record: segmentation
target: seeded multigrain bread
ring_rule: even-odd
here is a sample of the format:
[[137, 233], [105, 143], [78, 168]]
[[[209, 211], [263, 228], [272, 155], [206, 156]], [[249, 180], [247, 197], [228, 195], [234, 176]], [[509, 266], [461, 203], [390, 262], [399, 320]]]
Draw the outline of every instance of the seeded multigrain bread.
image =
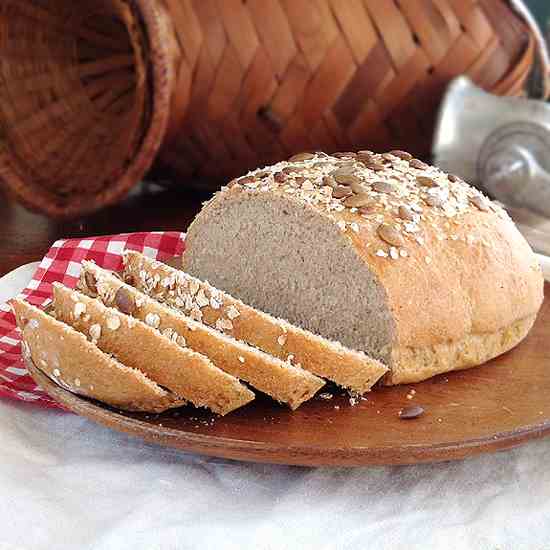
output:
[[102, 352], [83, 335], [37, 308], [21, 300], [16, 299], [11, 302], [22, 337], [22, 354], [25, 360], [32, 361], [34, 365], [60, 385], [74, 393], [90, 397], [124, 410], [137, 411], [159, 412], [186, 404], [183, 400], [178, 399], [149, 379], [140, 371], [128, 367]]
[[136, 252], [127, 251], [124, 256], [124, 275], [133, 285], [154, 298], [180, 310], [185, 314], [285, 361], [290, 360], [315, 374], [361, 394], [369, 390], [387, 371], [387, 367], [361, 353], [348, 349], [336, 342], [332, 342], [255, 309], [204, 282], [160, 262], [152, 260]]
[[535, 256], [505, 211], [454, 175], [448, 175], [400, 151], [382, 154], [365, 151], [332, 155], [307, 153], [236, 179], [212, 198], [189, 228], [183, 265], [185, 271], [222, 289], [246, 303], [377, 358], [391, 368], [384, 381], [391, 384], [420, 381], [436, 374], [477, 365], [512, 348], [527, 335], [543, 300], [543, 278]]
[[56, 317], [89, 337], [104, 352], [114, 355], [123, 364], [141, 371], [148, 377], [180, 398], [187, 400], [199, 407], [206, 407], [219, 414], [223, 415], [252, 401], [255, 395], [234, 377], [217, 368], [209, 359], [199, 353], [194, 352], [167, 338], [146, 324], [113, 308], [108, 308], [99, 301], [54, 282], [54, 297], [53, 306]]
[[324, 381], [310, 373], [288, 363], [283, 362], [188, 317], [174, 309], [164, 305], [123, 282], [112, 273], [90, 262], [84, 262], [79, 286], [84, 292], [97, 297], [106, 305], [115, 308], [144, 322], [172, 340], [183, 344], [207, 357], [218, 367], [244, 381], [278, 401], [288, 404], [293, 410], [312, 397], [324, 385]]

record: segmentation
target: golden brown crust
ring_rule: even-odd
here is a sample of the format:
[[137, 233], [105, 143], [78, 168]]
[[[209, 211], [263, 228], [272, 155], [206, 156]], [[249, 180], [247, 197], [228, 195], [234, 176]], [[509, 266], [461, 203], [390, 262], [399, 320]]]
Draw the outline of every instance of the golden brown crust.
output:
[[304, 402], [310, 399], [324, 385], [324, 381], [308, 372], [264, 353], [185, 316], [176, 310], [162, 304], [123, 282], [111, 273], [89, 262], [84, 262], [80, 284], [83, 291], [93, 291], [90, 286], [97, 291], [98, 298], [107, 306], [121, 308], [131, 312], [132, 316], [152, 326], [174, 341], [182, 340], [192, 349], [206, 356], [219, 368], [246, 382], [280, 402], [288, 404], [292, 409], [296, 409]]
[[418, 382], [439, 374], [468, 368], [479, 365], [510, 350], [526, 337], [536, 318], [535, 314], [516, 321], [507, 327], [501, 328], [493, 333], [471, 334], [461, 341], [438, 344], [434, 346], [421, 348], [399, 348], [394, 351], [394, 360], [392, 370], [384, 379], [384, 384], [389, 385], [401, 384]]
[[141, 371], [129, 368], [102, 352], [83, 335], [37, 308], [21, 300], [16, 299], [11, 302], [22, 337], [22, 349], [25, 360], [30, 361], [59, 385], [74, 393], [99, 400], [120, 409], [136, 411], [159, 412], [184, 405], [185, 401], [177, 398], [146, 377]]
[[[396, 328], [391, 346], [393, 355], [408, 348], [406, 365], [402, 352], [399, 371], [424, 372], [428, 376], [454, 368], [451, 364], [444, 367], [435, 355], [430, 361], [434, 369], [423, 369], [419, 358], [440, 346], [452, 348], [469, 339], [479, 347], [478, 358], [488, 357], [495, 350], [479, 335], [500, 333], [522, 320], [536, 315], [543, 301], [543, 277], [534, 254], [505, 211], [459, 179], [402, 154], [360, 152], [337, 158], [325, 154], [308, 155], [306, 160], [282, 163], [249, 173], [218, 193], [205, 207], [205, 211], [240, 193], [265, 194], [281, 197], [310, 211], [314, 210], [341, 230], [343, 246], [350, 244], [375, 275], [384, 291]], [[461, 368], [459, 359], [455, 368]]]
[[223, 415], [252, 401], [255, 395], [235, 378], [219, 369], [206, 357], [183, 347], [160, 334], [149, 326], [112, 308], [106, 308], [100, 301], [54, 283], [54, 310], [58, 319], [70, 325], [81, 332], [90, 336], [100, 349], [107, 353], [111, 353], [126, 365], [140, 370], [153, 380], [178, 396], [189, 401], [199, 407], [207, 407], [217, 413]]
[[[339, 344], [325, 339], [246, 305], [240, 301], [202, 281], [164, 264], [150, 259], [136, 252], [127, 251], [124, 258], [125, 266], [124, 275], [132, 279], [132, 284], [153, 297], [185, 312], [193, 314], [206, 324], [223, 330], [238, 340], [244, 341], [280, 359], [285, 360], [292, 355], [292, 361], [315, 374], [333, 381], [340, 385], [362, 394], [369, 390], [387, 371], [387, 367], [362, 353], [350, 350]], [[200, 291], [210, 299], [201, 307], [197, 307], [197, 297]], [[183, 298], [187, 296], [192, 285], [194, 299], [190, 300]], [[211, 300], [214, 296], [214, 308]]]

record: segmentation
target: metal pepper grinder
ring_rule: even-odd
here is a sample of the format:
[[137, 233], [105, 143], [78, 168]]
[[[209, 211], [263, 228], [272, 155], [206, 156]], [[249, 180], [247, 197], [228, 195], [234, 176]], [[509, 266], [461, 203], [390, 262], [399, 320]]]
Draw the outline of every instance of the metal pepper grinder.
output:
[[441, 106], [437, 123], [433, 147], [434, 162], [444, 170], [456, 174], [477, 187], [494, 199], [510, 206], [529, 210], [550, 219], [550, 105], [542, 101], [519, 98], [499, 97], [485, 92], [476, 86], [467, 77], [460, 77], [453, 80], [449, 86]]

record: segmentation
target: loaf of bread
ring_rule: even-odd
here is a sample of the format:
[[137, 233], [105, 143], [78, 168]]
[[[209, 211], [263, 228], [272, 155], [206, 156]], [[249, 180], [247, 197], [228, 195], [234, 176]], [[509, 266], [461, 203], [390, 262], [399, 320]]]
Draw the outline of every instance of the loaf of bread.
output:
[[197, 320], [283, 360], [290, 360], [317, 375], [332, 381], [343, 387], [362, 394], [369, 390], [388, 370], [379, 360], [371, 359], [363, 353], [348, 349], [337, 342], [332, 342], [251, 307], [205, 282], [136, 252], [127, 251], [124, 256], [124, 277], [134, 286], [158, 300], [178, 309]]
[[168, 409], [184, 405], [185, 401], [177, 398], [146, 377], [141, 371], [127, 367], [101, 351], [82, 334], [35, 307], [19, 299], [15, 299], [11, 303], [22, 338], [22, 354], [24, 359], [31, 362], [59, 385], [77, 394], [93, 398], [118, 408], [133, 411], [161, 412]]
[[90, 262], [83, 262], [80, 284], [81, 289], [92, 296], [97, 296], [103, 303], [135, 318], [156, 329], [173, 341], [180, 342], [207, 357], [219, 368], [248, 383], [255, 388], [265, 393], [277, 401], [288, 404], [293, 410], [308, 400], [324, 385], [324, 381], [299, 367], [278, 359], [192, 319], [169, 307], [147, 296], [138, 290], [124, 283], [120, 278]]
[[305, 153], [234, 180], [211, 199], [189, 228], [183, 270], [218, 287], [245, 303], [376, 358], [390, 369], [384, 380], [388, 384], [416, 382], [437, 374], [478, 365], [512, 348], [525, 337], [533, 323], [543, 300], [543, 278], [534, 254], [505, 211], [458, 178], [427, 165], [401, 150], [382, 154], [364, 151], [343, 154]]
[[234, 377], [216, 367], [207, 357], [182, 346], [183, 342], [173, 341], [146, 324], [115, 309], [104, 306], [100, 301], [54, 282], [54, 297], [53, 306], [56, 318], [90, 337], [91, 341], [103, 352], [114, 355], [120, 362], [142, 372], [151, 379], [177, 396], [190, 402], [198, 407], [206, 407], [219, 414], [223, 415], [246, 404], [254, 399], [254, 394]]

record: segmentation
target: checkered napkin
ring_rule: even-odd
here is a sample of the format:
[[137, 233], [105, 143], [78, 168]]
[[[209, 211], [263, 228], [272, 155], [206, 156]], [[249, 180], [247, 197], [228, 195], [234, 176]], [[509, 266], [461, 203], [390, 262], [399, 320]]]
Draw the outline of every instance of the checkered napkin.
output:
[[[137, 233], [56, 241], [41, 262], [28, 286], [20, 295], [32, 304], [41, 307], [47, 304], [52, 295], [52, 283], [59, 282], [74, 289], [79, 278], [82, 260], [92, 260], [101, 267], [112, 270], [120, 270], [122, 266], [122, 252], [127, 249], [138, 251], [154, 259], [163, 260], [182, 254], [184, 249], [184, 234], [177, 232]], [[0, 304], [0, 397], [8, 397], [24, 401], [33, 402], [45, 407], [58, 407], [60, 406], [36, 385], [26, 369], [21, 357], [20, 333], [15, 324], [15, 317], [8, 304]]]

